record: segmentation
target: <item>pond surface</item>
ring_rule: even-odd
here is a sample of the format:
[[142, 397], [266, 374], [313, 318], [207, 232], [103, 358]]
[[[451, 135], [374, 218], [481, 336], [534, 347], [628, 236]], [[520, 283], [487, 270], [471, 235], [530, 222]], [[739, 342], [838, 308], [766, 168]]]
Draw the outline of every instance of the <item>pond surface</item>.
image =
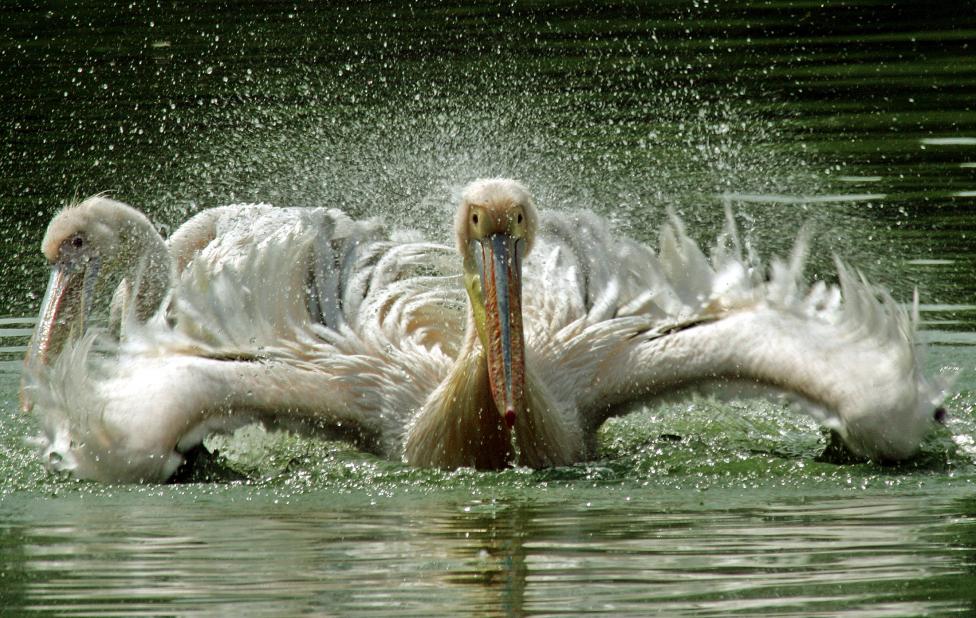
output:
[[[311, 3], [6, 3], [0, 10], [0, 313], [0, 572], [0, 607], [4, 615], [573, 615], [825, 615], [902, 616], [968, 614], [976, 611], [976, 123], [976, 17], [970, 3], [732, 2], [580, 3], [315, 5]], [[778, 402], [717, 402], [702, 398], [641, 411], [604, 429], [600, 459], [568, 469], [487, 473], [413, 470], [337, 444], [249, 430], [216, 444], [245, 480], [144, 487], [106, 486], [60, 479], [43, 471], [26, 440], [37, 428], [16, 410], [19, 363], [47, 275], [37, 247], [48, 219], [63, 203], [105, 190], [171, 228], [202, 208], [239, 201], [338, 207], [447, 240], [453, 194], [470, 179], [506, 174], [527, 183], [544, 209], [586, 208], [606, 214], [622, 232], [656, 244], [656, 229], [673, 207], [705, 244], [718, 232], [728, 202], [753, 245], [765, 256], [784, 255], [804, 222], [814, 226], [810, 278], [833, 278], [835, 252], [905, 302], [919, 289], [928, 369], [957, 372], [947, 428], [928, 439], [918, 460], [897, 467], [817, 462], [825, 441], [814, 424]]]

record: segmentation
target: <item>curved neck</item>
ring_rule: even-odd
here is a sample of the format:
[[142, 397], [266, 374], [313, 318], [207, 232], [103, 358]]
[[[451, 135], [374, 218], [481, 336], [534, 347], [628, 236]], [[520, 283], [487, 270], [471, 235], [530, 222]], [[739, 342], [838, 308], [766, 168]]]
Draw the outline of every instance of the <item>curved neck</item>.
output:
[[126, 319], [134, 318], [137, 322], [145, 322], [157, 312], [170, 290], [174, 277], [174, 265], [165, 241], [151, 226], [141, 225], [127, 236], [128, 242], [120, 249], [118, 257], [123, 278], [113, 297], [111, 311], [113, 323], [124, 324]]

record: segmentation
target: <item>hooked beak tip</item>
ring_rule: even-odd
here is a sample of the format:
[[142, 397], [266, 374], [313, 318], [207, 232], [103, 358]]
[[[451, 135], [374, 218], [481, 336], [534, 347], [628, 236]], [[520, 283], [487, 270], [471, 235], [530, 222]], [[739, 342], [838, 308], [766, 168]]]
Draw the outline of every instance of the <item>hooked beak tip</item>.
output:
[[520, 263], [519, 258], [520, 240], [505, 233], [497, 233], [480, 241], [480, 247], [475, 247], [475, 255], [481, 257], [478, 264], [483, 296], [477, 300], [485, 305], [481, 336], [485, 350], [491, 396], [506, 427], [511, 430], [515, 425], [517, 411], [523, 409], [524, 391], [524, 338], [522, 328]]
[[509, 407], [505, 412], [503, 416], [506, 424], [509, 429], [511, 429], [514, 427], [516, 419], [516, 413], [513, 408]]

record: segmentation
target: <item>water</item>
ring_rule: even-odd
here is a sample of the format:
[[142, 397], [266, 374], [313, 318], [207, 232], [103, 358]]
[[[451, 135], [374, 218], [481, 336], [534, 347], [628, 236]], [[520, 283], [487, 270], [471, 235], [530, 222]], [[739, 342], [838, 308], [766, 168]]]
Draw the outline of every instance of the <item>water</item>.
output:
[[770, 505], [756, 506], [754, 497], [730, 490], [698, 495], [691, 502], [686, 489], [649, 495], [634, 488], [578, 488], [505, 492], [492, 500], [440, 491], [432, 495], [369, 499], [359, 496], [310, 496], [284, 501], [249, 487], [245, 504], [232, 491], [147, 491], [125, 496], [100, 496], [86, 504], [34, 499], [13, 501], [14, 518], [44, 519], [44, 526], [9, 525], [0, 539], [8, 561], [23, 567], [6, 570], [7, 603], [26, 609], [77, 615], [225, 614], [231, 611], [293, 615], [300, 613], [444, 615], [569, 614], [753, 615], [760, 612], [811, 615], [921, 615], [963, 609], [976, 598], [972, 588], [972, 500], [958, 495], [939, 505], [910, 491], [896, 497], [883, 494], [798, 496], [793, 492], [769, 495]]
[[[0, 532], [0, 606], [5, 614], [100, 615], [315, 614], [502, 615], [603, 613], [611, 615], [940, 615], [972, 613], [976, 607], [976, 394], [976, 250], [976, 201], [976, 20], [969, 2], [910, 5], [735, 1], [719, 3], [519, 3], [504, 7], [400, 3], [322, 7], [303, 3], [8, 5], [0, 9], [0, 259], [5, 266], [0, 307]], [[728, 201], [753, 244], [765, 255], [785, 253], [804, 221], [815, 226], [810, 276], [832, 277], [834, 251], [906, 301], [919, 289], [929, 368], [957, 370], [948, 429], [929, 438], [918, 460], [898, 467], [817, 462], [824, 440], [813, 424], [777, 403], [693, 401], [643, 411], [605, 428], [599, 460], [567, 469], [486, 473], [413, 470], [358, 453], [348, 446], [252, 431], [215, 443], [245, 480], [148, 487], [103, 486], [54, 477], [41, 470], [25, 440], [36, 428], [17, 412], [18, 361], [46, 278], [37, 243], [47, 220], [65, 200], [107, 190], [171, 227], [205, 206], [260, 199], [282, 205], [333, 205], [447, 238], [452, 196], [469, 179], [495, 173], [521, 178], [545, 208], [589, 208], [607, 214], [621, 230], [653, 243], [667, 206], [681, 213], [698, 239], [714, 237]]]

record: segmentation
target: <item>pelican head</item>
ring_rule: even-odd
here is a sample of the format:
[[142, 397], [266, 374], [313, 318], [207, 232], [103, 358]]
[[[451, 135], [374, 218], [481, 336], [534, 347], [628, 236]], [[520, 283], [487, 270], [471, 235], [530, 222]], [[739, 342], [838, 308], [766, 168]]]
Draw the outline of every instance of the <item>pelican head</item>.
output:
[[525, 361], [521, 305], [521, 263], [531, 248], [537, 224], [537, 216], [530, 194], [522, 185], [510, 179], [487, 179], [474, 181], [463, 191], [455, 222], [457, 246], [464, 259], [465, 284], [471, 303], [474, 324], [486, 355], [491, 394], [499, 413], [509, 428], [513, 427], [518, 413], [524, 411]]
[[[127, 205], [98, 195], [66, 208], [52, 219], [40, 247], [51, 268], [50, 277], [26, 360], [28, 370], [34, 364], [46, 365], [60, 352], [69, 336], [83, 332], [102, 282], [113, 274], [120, 274], [125, 279], [132, 298], [121, 298], [122, 302], [132, 301], [134, 310], [139, 318], [146, 319], [156, 310], [169, 285], [170, 265], [165, 244], [153, 226], [143, 214]], [[136, 282], [150, 277], [161, 279], [143, 287]]]

